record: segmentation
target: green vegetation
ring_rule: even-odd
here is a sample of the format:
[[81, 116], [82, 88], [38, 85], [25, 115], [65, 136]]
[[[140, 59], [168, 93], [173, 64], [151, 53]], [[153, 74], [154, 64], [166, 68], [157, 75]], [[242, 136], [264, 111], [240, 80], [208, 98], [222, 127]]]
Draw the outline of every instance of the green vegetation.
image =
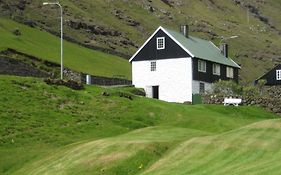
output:
[[[137, 49], [134, 45], [140, 46], [159, 25], [172, 29], [179, 30], [179, 24], [190, 24], [190, 35], [204, 38], [219, 44], [221, 36], [229, 36], [238, 35], [238, 39], [226, 40], [230, 45], [230, 56], [241, 65], [241, 79], [250, 82], [262, 75], [268, 69], [273, 67], [274, 62], [280, 62], [280, 48], [281, 40], [279, 32], [281, 29], [281, 17], [280, 12], [281, 4], [281, 0], [268, 0], [264, 1], [250, 0], [243, 0], [240, 4], [236, 4], [234, 0], [207, 0], [171, 1], [172, 7], [164, 3], [164, 0], [142, 1], [129, 1], [81, 0], [77, 1], [71, 0], [65, 0], [61, 2], [65, 10], [65, 30], [67, 36], [81, 43], [88, 43], [91, 45], [109, 49], [132, 55]], [[42, 1], [34, 0], [30, 0], [30, 3], [26, 3], [24, 10], [14, 9], [19, 6], [19, 1], [2, 0], [2, 3], [12, 8], [2, 10], [1, 14], [9, 14], [19, 21], [26, 21], [31, 20], [41, 27], [57, 33], [59, 29], [58, 8], [49, 6], [42, 6]], [[116, 36], [96, 34], [89, 32], [86, 28], [81, 28], [77, 27], [80, 22], [90, 26], [99, 26], [111, 31], [116, 31], [121, 32], [121, 35]], [[77, 22], [76, 27], [70, 27], [69, 21]], [[248, 9], [246, 6], [252, 7], [250, 11], [249, 20], [247, 14]], [[133, 45], [126, 43], [120, 41], [128, 41], [128, 39], [135, 44]], [[133, 21], [137, 22], [135, 27]]]
[[[272, 153], [278, 146], [279, 131], [275, 132], [270, 127], [271, 122], [276, 130], [280, 120], [270, 120], [277, 117], [257, 107], [226, 107], [218, 105], [188, 105], [169, 103], [133, 95], [135, 88], [106, 88], [87, 86], [85, 90], [75, 91], [63, 86], [53, 86], [47, 85], [40, 79], [24, 78], [5, 76], [0, 76], [0, 173], [5, 174], [94, 174], [136, 174], [140, 173], [165, 174], [183, 174], [188, 171], [198, 173], [204, 170], [200, 166], [206, 164], [208, 160], [212, 160], [211, 164], [220, 168], [221, 172], [232, 172], [230, 168], [240, 165], [239, 156], [246, 164], [244, 169], [248, 171], [254, 161], [260, 161], [258, 165], [266, 166], [267, 161], [273, 161], [273, 168], [278, 165], [279, 154], [267, 154], [267, 150]], [[262, 139], [261, 145], [264, 151], [257, 153], [253, 150], [259, 150], [259, 145], [255, 145], [257, 139]], [[208, 172], [216, 174], [217, 169], [212, 169], [213, 166], [206, 166]], [[185, 163], [192, 160], [188, 156], [194, 157], [195, 161], [187, 167]], [[251, 126], [266, 126], [266, 128], [258, 127], [256, 134]], [[131, 96], [134, 100], [124, 97], [120, 97], [120, 93]], [[267, 158], [272, 155], [270, 159], [261, 161], [259, 155]], [[170, 163], [175, 159], [180, 162], [177, 164]], [[229, 162], [227, 169], [223, 169], [224, 165]], [[104, 91], [110, 96], [102, 96]], [[179, 159], [171, 155], [179, 155]], [[248, 125], [256, 122], [262, 122], [252, 125]], [[157, 170], [163, 166], [163, 171]], [[268, 125], [263, 125], [263, 120]]]
[[[1, 35], [0, 46], [0, 51], [6, 50], [7, 48], [11, 48], [16, 50], [39, 58], [45, 60], [51, 61], [56, 63], [60, 63], [60, 39], [46, 32], [40, 30], [36, 28], [31, 28], [21, 24], [6, 19], [0, 18], [0, 31]], [[110, 77], [118, 75], [122, 75], [129, 79], [131, 78], [131, 67], [127, 60], [123, 59], [119, 57], [103, 53], [98, 51], [87, 49], [75, 44], [68, 42], [64, 42], [64, 62], [65, 66], [74, 70], [99, 76], [105, 76]], [[14, 35], [13, 32], [17, 28], [21, 33], [21, 35]]]
[[250, 174], [252, 175], [273, 174], [277, 175], [281, 173], [280, 167], [281, 153], [280, 151], [281, 137], [280, 131], [281, 121], [280, 119], [277, 120], [272, 120], [259, 122], [237, 130], [218, 135], [212, 136], [195, 138], [182, 143], [182, 144], [169, 153], [163, 158], [159, 160], [142, 175], [154, 174], [157, 175], [167, 175], [174, 174], [181, 175], [188, 174], [221, 175], [228, 174], [232, 175], [237, 174]]

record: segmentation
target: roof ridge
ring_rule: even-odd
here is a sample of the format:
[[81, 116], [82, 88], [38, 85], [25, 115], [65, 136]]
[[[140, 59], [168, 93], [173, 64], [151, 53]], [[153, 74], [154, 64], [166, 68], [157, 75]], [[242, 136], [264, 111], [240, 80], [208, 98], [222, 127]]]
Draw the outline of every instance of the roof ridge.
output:
[[229, 57], [225, 57], [220, 51], [220, 50], [214, 43], [209, 40], [204, 39], [192, 36], [186, 37], [180, 32], [165, 28], [162, 28], [165, 30], [176, 40], [183, 46], [192, 53], [195, 57], [214, 62], [234, 67], [241, 68], [239, 65], [230, 58]]
[[162, 28], [168, 31], [170, 31], [180, 34], [187, 39], [189, 39], [187, 38], [189, 37], [197, 39], [204, 41], [209, 42], [210, 40], [200, 38], [195, 36], [189, 35], [190, 36], [186, 37], [180, 32], [175, 30], [163, 27]]

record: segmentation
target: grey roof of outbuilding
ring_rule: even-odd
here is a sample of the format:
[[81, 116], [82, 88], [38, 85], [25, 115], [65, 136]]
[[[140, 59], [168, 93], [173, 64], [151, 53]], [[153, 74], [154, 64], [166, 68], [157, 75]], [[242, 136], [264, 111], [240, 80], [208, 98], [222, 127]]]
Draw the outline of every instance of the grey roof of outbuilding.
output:
[[221, 54], [220, 49], [214, 45], [211, 41], [209, 41], [195, 37], [190, 36], [186, 37], [179, 32], [174, 31], [169, 29], [164, 28], [162, 29], [168, 33], [176, 40], [187, 50], [195, 57], [200, 59], [218, 63], [225, 65], [227, 65], [233, 67], [240, 68], [240, 66], [234, 62], [231, 58], [228, 58]]

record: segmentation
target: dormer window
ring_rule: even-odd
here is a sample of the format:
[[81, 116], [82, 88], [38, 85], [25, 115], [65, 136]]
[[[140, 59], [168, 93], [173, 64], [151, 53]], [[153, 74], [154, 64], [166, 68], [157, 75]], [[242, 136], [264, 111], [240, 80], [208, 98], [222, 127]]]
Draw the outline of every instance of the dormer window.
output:
[[161, 50], [165, 49], [165, 37], [157, 37], [157, 50]]
[[276, 70], [276, 80], [281, 80], [281, 70]]

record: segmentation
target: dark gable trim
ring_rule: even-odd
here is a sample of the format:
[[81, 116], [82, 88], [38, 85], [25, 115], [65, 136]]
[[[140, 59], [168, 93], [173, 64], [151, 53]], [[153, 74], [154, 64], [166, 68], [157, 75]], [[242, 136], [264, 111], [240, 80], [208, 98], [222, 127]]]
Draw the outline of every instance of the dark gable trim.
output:
[[[153, 60], [164, 59], [178, 58], [191, 57], [187, 52], [183, 49], [174, 41], [161, 29], [147, 42], [147, 43], [132, 60], [133, 61]], [[165, 49], [161, 50], [157, 50], [156, 39], [158, 37], [165, 37]]]
[[[207, 61], [202, 59], [194, 58], [192, 59], [193, 69], [193, 80], [200, 81], [208, 82], [209, 83], [213, 83], [220, 80], [233, 80], [236, 82], [238, 82], [238, 68], [234, 67], [232, 67], [234, 71], [233, 72], [234, 78], [230, 78], [226, 77], [226, 67], [228, 67], [228, 66], [217, 63], [214, 64], [220, 64], [220, 75], [214, 75], [213, 72], [213, 62]], [[198, 69], [198, 60], [201, 60], [206, 62], [206, 72], [199, 72]]]
[[266, 85], [270, 86], [277, 85], [281, 85], [281, 80], [276, 80], [276, 70], [281, 70], [281, 64], [278, 65], [274, 68], [272, 69], [261, 77], [261, 78], [258, 79], [254, 82], [256, 83], [259, 81], [257, 80], [263, 79], [267, 81]]

